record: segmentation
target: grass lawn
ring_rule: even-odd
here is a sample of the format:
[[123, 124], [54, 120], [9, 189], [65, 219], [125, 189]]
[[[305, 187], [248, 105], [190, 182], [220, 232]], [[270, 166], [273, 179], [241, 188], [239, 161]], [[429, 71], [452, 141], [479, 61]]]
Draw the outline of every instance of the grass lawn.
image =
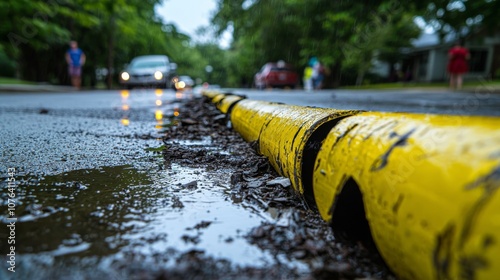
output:
[[27, 81], [15, 79], [16, 78], [0, 77], [0, 85], [5, 84], [28, 84], [26, 85], [36, 84], [33, 82]]

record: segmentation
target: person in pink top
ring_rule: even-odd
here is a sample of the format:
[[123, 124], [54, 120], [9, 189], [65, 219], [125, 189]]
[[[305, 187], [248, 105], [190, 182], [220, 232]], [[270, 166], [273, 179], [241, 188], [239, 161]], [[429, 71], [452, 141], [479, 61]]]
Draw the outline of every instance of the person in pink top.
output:
[[448, 72], [450, 76], [450, 89], [461, 89], [463, 81], [463, 76], [468, 70], [468, 62], [470, 55], [468, 49], [462, 46], [460, 42], [457, 42], [448, 52], [449, 61], [447, 67]]

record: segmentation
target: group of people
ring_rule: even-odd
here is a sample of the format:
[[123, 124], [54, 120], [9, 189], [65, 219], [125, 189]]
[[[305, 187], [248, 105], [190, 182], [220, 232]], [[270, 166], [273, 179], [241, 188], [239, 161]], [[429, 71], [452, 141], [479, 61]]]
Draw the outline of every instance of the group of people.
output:
[[325, 68], [320, 62], [317, 57], [313, 56], [314, 57], [310, 57], [308, 63], [305, 68], [303, 78], [304, 88], [307, 92], [313, 89], [321, 89], [323, 86], [323, 82], [325, 74]]
[[[455, 45], [448, 52], [449, 61], [447, 67], [450, 78], [450, 89], [461, 89], [463, 82], [463, 76], [468, 70], [468, 61], [470, 58], [470, 53], [458, 40]], [[79, 48], [76, 41], [71, 41], [69, 50], [66, 53], [65, 58], [68, 65], [68, 71], [71, 78], [71, 85], [79, 89], [81, 87], [81, 81], [82, 67], [85, 63], [86, 57], [83, 51]], [[323, 82], [325, 75], [325, 69], [316, 56], [311, 56], [304, 70], [303, 78], [304, 88], [307, 91], [321, 89], [323, 86]]]
[[[470, 54], [467, 48], [463, 47], [461, 41], [457, 41], [453, 47], [448, 51], [448, 58], [447, 71], [449, 75], [450, 88], [454, 90], [461, 90], [463, 83], [463, 75], [468, 72], [468, 61], [470, 58]], [[325, 69], [316, 56], [314, 56], [309, 58], [308, 62], [304, 70], [303, 78], [304, 88], [307, 91], [319, 89], [323, 88], [323, 82], [325, 74]]]

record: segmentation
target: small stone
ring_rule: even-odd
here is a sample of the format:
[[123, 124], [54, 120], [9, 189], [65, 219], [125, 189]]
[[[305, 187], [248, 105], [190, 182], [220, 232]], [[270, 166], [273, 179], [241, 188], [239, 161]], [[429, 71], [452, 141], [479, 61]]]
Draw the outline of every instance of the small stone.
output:
[[291, 181], [287, 178], [283, 177], [279, 177], [267, 182], [266, 184], [267, 186], [280, 185], [285, 188], [287, 188], [291, 186]]
[[190, 190], [196, 190], [197, 188], [197, 181], [192, 181], [188, 183], [182, 185], [182, 187], [187, 189]]

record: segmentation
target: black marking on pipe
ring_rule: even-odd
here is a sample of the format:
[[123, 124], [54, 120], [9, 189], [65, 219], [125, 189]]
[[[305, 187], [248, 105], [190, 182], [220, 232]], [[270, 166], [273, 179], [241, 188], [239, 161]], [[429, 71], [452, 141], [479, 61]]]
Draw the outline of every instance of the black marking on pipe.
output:
[[392, 208], [393, 213], [396, 214], [397, 214], [398, 211], [404, 199], [404, 195], [403, 194], [399, 194], [397, 201], [395, 202]]
[[[356, 137], [356, 133], [354, 133], [354, 137], [349, 138], [348, 143], [349, 147], [351, 144], [352, 140]], [[362, 125], [358, 127], [360, 128], [360, 129], [366, 125]], [[355, 129], [353, 128], [351, 131], [352, 131]]]
[[335, 142], [333, 143], [332, 148], [336, 146], [336, 144], [346, 136], [350, 132], [360, 124], [357, 123], [351, 126], [352, 127], [347, 128], [347, 130], [336, 138]]
[[476, 189], [482, 186], [484, 191], [482, 195], [474, 204], [465, 216], [465, 220], [463, 229], [460, 236], [459, 243], [460, 248], [462, 248], [469, 237], [477, 217], [484, 207], [491, 199], [495, 193], [500, 187], [500, 166], [498, 166], [488, 174], [484, 176], [477, 179], [476, 181], [469, 184], [465, 187], [465, 190], [471, 190]]
[[383, 129], [390, 126], [396, 126], [398, 123], [398, 121], [394, 121], [396, 120], [389, 122], [388, 122], [382, 125], [381, 125], [372, 131], [366, 136], [365, 136], [363, 140], [365, 141], [369, 139], [375, 132]]
[[[264, 130], [274, 118], [274, 116], [272, 116], [261, 126], [257, 140], [259, 143], [260, 145], [260, 142], [262, 134]], [[263, 154], [260, 151], [260, 146], [259, 144], [259, 148], [258, 153], [261, 154]]]
[[437, 279], [451, 279], [449, 275], [449, 271], [452, 258], [452, 252], [453, 238], [455, 230], [455, 224], [449, 224], [442, 233], [437, 235], [436, 246], [434, 250], [433, 257], [433, 263], [437, 273]]
[[291, 144], [293, 147], [293, 144], [295, 141], [300, 131], [300, 128], [298, 129], [297, 130], [293, 138], [292, 139]]
[[469, 255], [467, 256], [462, 256], [459, 261], [460, 265], [459, 267], [460, 269], [460, 279], [471, 280], [477, 279], [477, 272], [478, 270], [488, 268], [489, 264], [485, 258], [479, 255]]
[[[391, 155], [395, 148], [405, 146], [407, 143], [407, 141], [414, 132], [415, 132], [416, 128], [414, 128], [409, 131], [403, 135], [399, 137], [399, 139], [391, 145], [387, 151], [374, 161], [374, 162], [371, 167], [370, 171], [375, 172], [373, 171], [378, 171], [386, 167], [388, 163], [388, 159], [390, 155]], [[393, 138], [398, 136], [399, 135], [391, 133], [390, 138]]]

